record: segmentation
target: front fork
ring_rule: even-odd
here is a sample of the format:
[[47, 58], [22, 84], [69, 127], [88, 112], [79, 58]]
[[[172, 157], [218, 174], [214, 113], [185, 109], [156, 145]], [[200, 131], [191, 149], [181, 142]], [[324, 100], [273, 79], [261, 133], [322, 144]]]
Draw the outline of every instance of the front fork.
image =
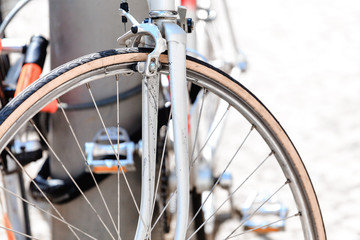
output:
[[172, 115], [174, 134], [174, 144], [176, 168], [177, 190], [177, 222], [176, 226], [175, 239], [185, 239], [187, 227], [189, 208], [189, 172], [188, 135], [187, 103], [186, 64], [186, 32], [176, 24], [170, 23], [164, 24], [165, 30], [165, 36], [168, 44], [169, 58], [170, 86], [171, 93]]
[[[169, 61], [170, 84], [171, 96], [174, 145], [176, 169], [177, 187], [176, 193], [177, 199], [177, 221], [175, 235], [175, 239], [185, 239], [187, 227], [189, 207], [189, 165], [187, 115], [186, 58], [186, 32], [175, 23], [164, 23], [165, 37], [167, 42]], [[157, 127], [159, 86], [159, 74], [147, 74], [148, 67], [156, 62], [146, 63], [143, 72], [142, 111], [143, 111], [142, 126], [143, 151], [142, 158], [142, 182], [140, 214], [135, 240], [151, 239], [151, 225], [154, 200], [156, 161]]]
[[142, 143], [142, 172], [141, 201], [139, 219], [135, 239], [140, 240], [147, 239], [151, 239], [151, 228], [152, 212], [154, 201], [155, 175], [156, 167], [157, 124], [158, 118], [158, 107], [159, 85], [159, 76], [158, 74], [148, 77], [144, 75], [142, 86]]

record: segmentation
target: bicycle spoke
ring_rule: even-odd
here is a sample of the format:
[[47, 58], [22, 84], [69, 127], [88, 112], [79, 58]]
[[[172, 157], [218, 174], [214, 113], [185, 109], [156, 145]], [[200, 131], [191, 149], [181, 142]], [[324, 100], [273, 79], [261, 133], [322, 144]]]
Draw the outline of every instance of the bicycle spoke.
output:
[[208, 142], [213, 134], [220, 125], [223, 120], [229, 111], [229, 110], [231, 106], [230, 104], [229, 104], [226, 110], [216, 125], [214, 129], [213, 129], [203, 145], [200, 149], [196, 158], [191, 161], [190, 166], [191, 168], [200, 156], [202, 151], [205, 147]]
[[[117, 74], [115, 75], [117, 98], [117, 102], [116, 100], [117, 108], [116, 106], [117, 112], [117, 148], [118, 146], [117, 151], [118, 155], [117, 158], [119, 158], [120, 152], [120, 138], [119, 134], [120, 128], [120, 117], [119, 90], [119, 75]], [[117, 177], [117, 211], [118, 231], [120, 234], [120, 166], [118, 166]], [[119, 235], [119, 239], [121, 239], [120, 237]]]
[[61, 160], [50, 145], [43, 135], [32, 120], [30, 120], [30, 122], [33, 126], [36, 131], [48, 147], [51, 152], [54, 156], [55, 158], [62, 167], [66, 173], [67, 175], [83, 197], [84, 199], [97, 216], [100, 221], [111, 237], [115, 240], [115, 239], [110, 231], [99, 214], [94, 207], [90, 202], [86, 196], [68, 170]]
[[79, 149], [84, 160], [85, 165], [87, 168], [93, 180], [101, 198], [104, 205], [108, 214], [117, 233], [120, 238], [120, 231], [116, 228], [115, 223], [109, 209], [105, 199], [92, 171], [90, 167], [87, 162], [85, 153], [84, 152], [76, 135], [74, 130], [62, 105], [60, 99], [57, 99], [58, 102], [61, 110], [71, 132], [74, 138]]
[[190, 159], [194, 159], [193, 158], [195, 152], [195, 148], [197, 140], [199, 128], [200, 122], [202, 116], [203, 108], [204, 103], [206, 94], [207, 94], [207, 90], [205, 89], [204, 88], [203, 93], [202, 100], [199, 112], [199, 115], [196, 128], [195, 133], [194, 142], [192, 150], [192, 153]]
[[88, 237], [92, 239], [97, 240], [94, 237], [78, 228], [71, 224], [56, 216], [50, 212], [43, 209], [26, 199], [25, 199], [19, 195], [1, 186], [0, 185], [0, 189], [7, 193], [7, 194], [11, 195], [35, 208], [49, 216], [67, 225], [68, 225], [75, 230], [76, 230]]
[[[167, 122], [166, 127], [166, 131], [163, 143], [162, 152], [160, 163], [158, 177], [157, 176], [157, 181], [155, 193], [159, 190], [158, 189], [160, 181], [161, 176], [161, 172], [160, 170], [163, 165], [165, 157], [166, 143], [168, 139], [169, 127], [168, 128], [169, 124], [172, 114], [171, 111], [171, 107], [170, 109], [170, 113]], [[154, 196], [153, 205], [155, 204], [156, 196]]]
[[28, 235], [24, 233], [22, 233], [18, 231], [8, 228], [4, 226], [0, 225], [0, 228], [5, 230], [8, 231], [18, 234], [29, 239], [41, 240], [38, 238], [36, 238], [32, 236]]
[[100, 120], [108, 138], [110, 144], [118, 162], [118, 166], [119, 166], [125, 181], [128, 189], [132, 198], [134, 204], [142, 222], [145, 226], [145, 220], [144, 222], [143, 218], [140, 213], [140, 210], [137, 203], [136, 202], [134, 195], [132, 191], [129, 183], [125, 173], [120, 162], [119, 156], [117, 154], [107, 130], [104, 122], [97, 105], [94, 97], [91, 90], [90, 85], [89, 83], [86, 83], [86, 86], [89, 92], [91, 98], [96, 110]]
[[209, 217], [209, 218], [204, 221], [194, 232], [188, 239], [191, 239], [206, 223], [221, 209], [224, 204], [230, 200], [233, 196], [248, 180], [262, 165], [266, 162], [273, 153], [272, 151], [253, 171], [244, 179], [244, 180], [223, 202]]
[[213, 192], [215, 188], [219, 183], [226, 171], [229, 167], [237, 155], [240, 150], [243, 146], [250, 135], [254, 128], [254, 126], [252, 126], [249, 132], [248, 132], [243, 140], [237, 149], [228, 163], [223, 171], [220, 176], [212, 187], [212, 188], [206, 198], [202, 203], [201, 205], [193, 217], [188, 225], [188, 229], [198, 215], [209, 198]]
[[166, 210], [170, 203], [172, 198], [177, 194], [177, 190], [176, 190], [170, 195], [169, 199], [163, 209], [160, 213], [158, 217], [154, 223], [151, 229], [151, 231], [153, 230], [157, 223], [160, 219]]
[[299, 212], [297, 213], [286, 217], [286, 218], [275, 221], [268, 224], [264, 225], [251, 229], [248, 230], [243, 232], [230, 237], [229, 238], [229, 239], [237, 237], [243, 235], [247, 233], [253, 232], [259, 229], [265, 228], [277, 223], [284, 221], [286, 221], [292, 218], [296, 217], [301, 216], [301, 213]]
[[41, 189], [31, 176], [25, 169], [18, 160], [12, 153], [8, 147], [5, 147], [5, 150], [16, 163], [27, 176], [30, 180], [40, 192], [49, 204], [55, 211], [59, 216], [66, 224], [67, 226], [77, 239], [80, 240], [80, 239], [78, 236], [71, 227], [61, 214], [59, 211], [49, 199]]
[[[165, 156], [166, 144], [168, 136], [169, 129], [168, 126], [172, 115], [171, 112], [171, 107], [170, 109], [170, 113], [167, 122], [166, 127], [167, 125], [166, 130], [165, 137], [163, 143], [162, 154], [160, 162], [159, 170], [157, 180], [156, 186], [154, 194], [154, 197], [152, 205], [152, 215], [154, 212], [156, 200], [156, 194], [158, 190], [160, 182], [161, 175], [161, 171], [164, 161]], [[154, 216], [151, 216], [151, 220], [152, 218]], [[151, 230], [152, 232], [152, 227]]]
[[239, 228], [244, 225], [246, 221], [251, 219], [259, 210], [262, 206], [263, 206], [268, 202], [270, 201], [272, 197], [278, 193], [283, 187], [290, 183], [290, 180], [288, 180], [281, 186], [271, 195], [257, 208], [255, 209], [253, 213], [252, 213], [244, 219], [241, 221], [240, 225], [233, 230], [225, 239], [229, 239]]

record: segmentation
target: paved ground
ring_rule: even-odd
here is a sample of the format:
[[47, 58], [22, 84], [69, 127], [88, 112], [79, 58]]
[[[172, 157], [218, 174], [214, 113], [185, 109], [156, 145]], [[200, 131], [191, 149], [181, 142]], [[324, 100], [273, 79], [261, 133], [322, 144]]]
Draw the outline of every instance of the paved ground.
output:
[[232, 16], [235, 21], [239, 43], [248, 56], [249, 70], [242, 80], [265, 104], [278, 119], [291, 137], [302, 157], [312, 178], [321, 205], [329, 239], [360, 239], [360, 231], [358, 225], [360, 221], [360, 179], [358, 174], [360, 170], [360, 30], [360, 2], [351, 0], [339, 1], [312, 0], [296, 1], [277, 0], [273, 1], [256, 0], [254, 1], [230, 1], [233, 9]]
[[[280, 121], [297, 147], [307, 167], [317, 191], [328, 233], [328, 239], [360, 239], [360, 231], [358, 225], [360, 221], [360, 178], [358, 174], [360, 169], [360, 93], [360, 3], [356, 0], [337, 1], [333, 0], [314, 0], [292, 1], [281, 0], [269, 1], [264, 0], [242, 1], [229, 0], [240, 46], [247, 55], [249, 64], [249, 72], [240, 80], [257, 95]], [[27, 23], [30, 19], [39, 24], [35, 29], [46, 34], [46, 0], [34, 0], [33, 6], [37, 9], [36, 19], [28, 17], [31, 10], [24, 11], [21, 24], [25, 24], [29, 32], [34, 32]], [[12, 31], [21, 30], [23, 26], [13, 24]]]

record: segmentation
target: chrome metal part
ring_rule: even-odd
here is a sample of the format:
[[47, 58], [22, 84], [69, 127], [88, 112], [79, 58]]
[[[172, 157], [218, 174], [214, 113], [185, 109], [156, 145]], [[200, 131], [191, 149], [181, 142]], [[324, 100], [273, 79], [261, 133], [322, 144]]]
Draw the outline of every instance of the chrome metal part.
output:
[[[119, 155], [119, 160], [122, 167], [124, 171], [134, 171], [136, 170], [133, 158], [133, 155], [136, 149], [136, 146], [134, 142], [131, 142], [127, 133], [124, 129], [120, 128], [118, 133], [117, 127], [111, 127], [106, 129], [112, 143], [112, 144], [109, 143], [109, 139], [105, 131], [106, 130], [102, 130], [98, 131], [93, 140], [85, 143], [85, 149], [87, 157], [87, 163], [94, 173], [117, 173], [118, 167], [117, 155]], [[116, 153], [113, 153], [115, 149]], [[118, 137], [119, 139], [119, 145], [118, 142]]]
[[13, 53], [24, 53], [25, 49], [26, 49], [26, 45], [23, 40], [19, 39], [13, 39], [3, 38], [5, 39], [1, 39], [1, 43], [2, 47], [1, 52], [2, 54]]
[[137, 71], [142, 74], [146, 73], [145, 72], [145, 62], [138, 62], [136, 66]]
[[175, 11], [151, 11], [149, 14], [150, 17], [153, 18], [165, 18], [176, 19], [177, 17], [177, 12]]
[[182, 6], [179, 6], [178, 9], [179, 17], [179, 21], [180, 27], [184, 29], [187, 32], [185, 29], [186, 27], [186, 14], [187, 10], [186, 7]]

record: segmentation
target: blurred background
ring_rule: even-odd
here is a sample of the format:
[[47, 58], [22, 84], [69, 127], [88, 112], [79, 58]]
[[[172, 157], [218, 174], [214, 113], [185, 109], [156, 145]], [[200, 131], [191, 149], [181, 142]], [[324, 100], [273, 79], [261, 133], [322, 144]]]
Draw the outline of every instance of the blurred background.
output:
[[360, 179], [358, 175], [360, 168], [360, 61], [360, 2], [348, 0], [342, 1], [259, 1], [229, 1], [239, 43], [247, 55], [249, 66], [248, 72], [242, 77], [241, 82], [256, 94], [277, 118], [290, 136], [301, 155], [311, 177], [320, 202], [329, 239], [360, 239], [360, 231], [358, 225], [360, 221]]
[[[270, 110], [280, 122], [294, 143], [301, 155], [311, 177], [320, 202], [329, 239], [360, 239], [360, 179], [359, 175], [360, 171], [360, 2], [356, 0], [337, 1], [333, 0], [311, 0], [295, 1], [277, 0], [273, 1], [261, 0], [243, 1], [227, 0], [238, 45], [246, 55], [248, 67], [246, 74], [241, 74], [239, 81], [252, 91]], [[49, 38], [49, 6], [47, 0], [33, 0], [22, 10], [8, 27], [6, 33], [10, 37], [29, 37], [35, 33], [40, 33]], [[2, 1], [5, 12], [10, 9], [17, 1]], [[117, 4], [114, 8], [114, 14], [117, 14]], [[113, 39], [115, 48], [117, 39]], [[44, 67], [50, 69], [49, 63]]]

